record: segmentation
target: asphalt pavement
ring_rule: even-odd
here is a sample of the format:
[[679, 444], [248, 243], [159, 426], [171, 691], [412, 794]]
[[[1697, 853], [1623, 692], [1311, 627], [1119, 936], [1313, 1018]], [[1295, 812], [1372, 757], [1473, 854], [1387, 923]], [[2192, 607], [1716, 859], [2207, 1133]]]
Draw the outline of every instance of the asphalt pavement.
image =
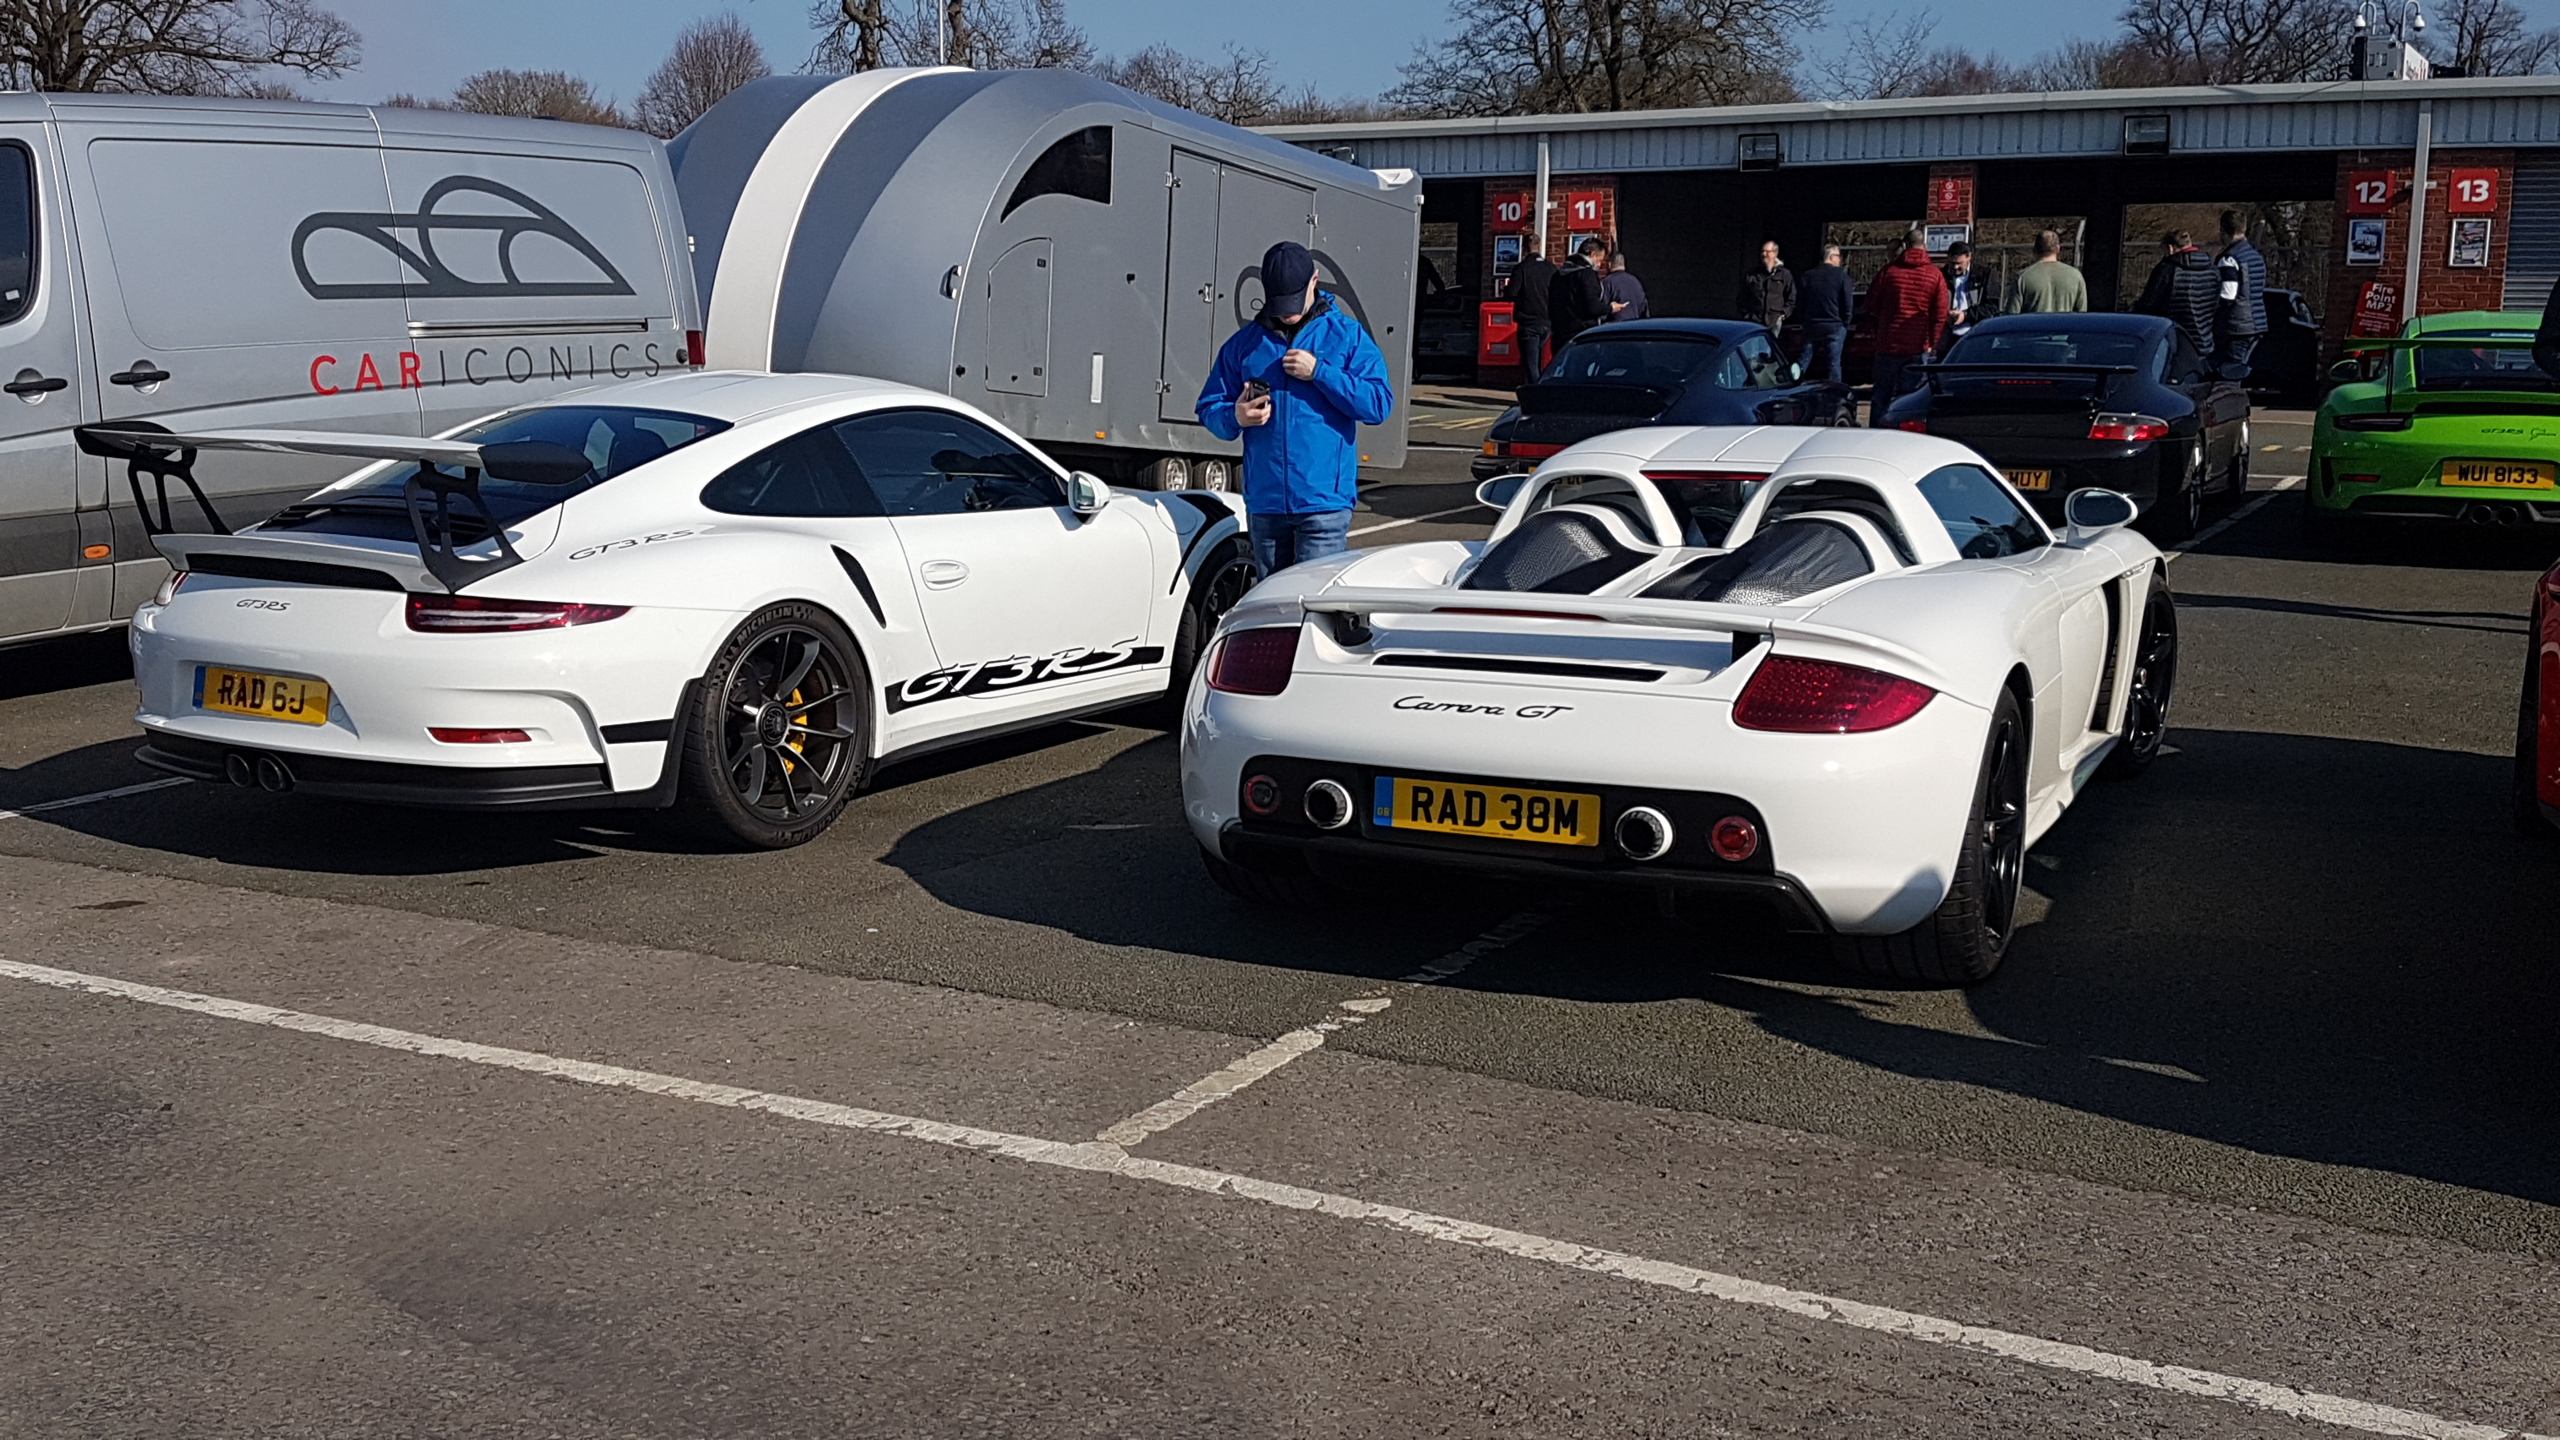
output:
[[[779, 855], [708, 854], [638, 816], [477, 817], [383, 811], [184, 784], [141, 790], [117, 637], [0, 654], [0, 1280], [0, 1433], [41, 1435], [690, 1434], [2248, 1435], [2560, 1433], [2560, 1098], [2550, 1062], [2560, 1011], [2550, 845], [2509, 831], [2504, 796], [2530, 579], [2559, 547], [2466, 532], [2311, 553], [2298, 540], [2301, 417], [2261, 417], [2252, 502], [2172, 566], [2184, 637], [2171, 749], [2143, 780], [2094, 787], [2031, 856], [2029, 917], [2000, 976], [1968, 992], [1853, 985], [1784, 937], [1742, 920], [1679, 924], [1600, 896], [1446, 885], [1313, 917], [1251, 911], [1209, 884], [1177, 819], [1174, 743], [1140, 724], [1079, 723], [894, 768], [818, 843]], [[1481, 535], [1461, 426], [1365, 485], [1355, 544]]]

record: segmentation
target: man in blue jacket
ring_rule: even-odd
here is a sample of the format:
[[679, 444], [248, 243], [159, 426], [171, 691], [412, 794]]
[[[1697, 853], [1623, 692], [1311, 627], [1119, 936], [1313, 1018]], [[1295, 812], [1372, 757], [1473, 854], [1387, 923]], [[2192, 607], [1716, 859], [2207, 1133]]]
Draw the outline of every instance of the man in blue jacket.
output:
[[1227, 340], [1197, 401], [1196, 414], [1221, 439], [1243, 438], [1244, 493], [1254, 557], [1264, 575], [1346, 550], [1350, 517], [1357, 500], [1358, 425], [1384, 423], [1392, 412], [1393, 396], [1384, 358], [1364, 327], [1317, 289], [1315, 264], [1304, 246], [1284, 241], [1270, 248], [1260, 266], [1266, 299], [1260, 315]]

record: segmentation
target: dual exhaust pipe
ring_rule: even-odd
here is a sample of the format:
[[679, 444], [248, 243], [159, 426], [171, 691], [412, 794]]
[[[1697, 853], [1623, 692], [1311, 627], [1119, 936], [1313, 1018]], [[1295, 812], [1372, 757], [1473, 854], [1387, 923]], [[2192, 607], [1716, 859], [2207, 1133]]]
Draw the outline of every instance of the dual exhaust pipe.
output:
[[262, 789], [271, 793], [284, 793], [293, 789], [296, 783], [294, 774], [285, 761], [275, 755], [233, 751], [224, 756], [224, 777], [236, 787]]
[[2532, 518], [2522, 504], [2511, 502], [2474, 502], [2465, 507], [2462, 518], [2475, 525], [2496, 528], [2511, 528], [2531, 523]]

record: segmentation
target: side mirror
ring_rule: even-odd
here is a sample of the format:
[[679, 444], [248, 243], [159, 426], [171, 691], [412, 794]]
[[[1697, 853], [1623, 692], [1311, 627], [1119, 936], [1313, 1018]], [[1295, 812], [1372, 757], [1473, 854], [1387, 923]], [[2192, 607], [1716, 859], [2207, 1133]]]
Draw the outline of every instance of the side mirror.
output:
[[2334, 382], [2345, 383], [2352, 383], [2363, 379], [2361, 362], [2355, 359], [2342, 359], [2332, 364], [2328, 371], [2328, 378]]
[[2073, 491], [2064, 502], [2066, 527], [2065, 545], [2081, 545], [2103, 534], [2130, 524], [2138, 516], [2138, 507], [2132, 499], [2118, 492], [2092, 487]]
[[1110, 500], [1112, 492], [1106, 483], [1089, 473], [1078, 471], [1071, 474], [1068, 485], [1068, 505], [1071, 511], [1080, 517], [1088, 518], [1100, 512]]
[[2218, 379], [2235, 382], [2245, 381], [2251, 373], [2252, 367], [2245, 363], [2233, 362], [2218, 367], [2216, 372]]
[[1802, 383], [1805, 377], [1803, 367], [1798, 362], [1786, 362], [1786, 371], [1789, 384]]
[[1499, 511], [1506, 510], [1532, 476], [1524, 473], [1494, 477], [1479, 484], [1475, 491], [1476, 500], [1484, 506]]

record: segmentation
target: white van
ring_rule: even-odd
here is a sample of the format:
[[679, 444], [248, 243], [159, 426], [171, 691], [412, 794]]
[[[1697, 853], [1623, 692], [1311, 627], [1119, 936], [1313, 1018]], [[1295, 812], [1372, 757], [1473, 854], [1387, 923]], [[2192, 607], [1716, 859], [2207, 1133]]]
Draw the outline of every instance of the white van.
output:
[[[70, 431], [91, 420], [149, 420], [181, 431], [252, 426], [427, 435], [560, 390], [700, 364], [700, 309], [686, 232], [663, 147], [639, 132], [439, 111], [258, 101], [13, 93], [0, 96], [0, 645], [117, 623], [156, 588], [167, 569], [146, 541], [122, 465], [80, 453]], [[251, 524], [354, 467], [319, 457], [206, 453], [195, 470], [225, 529]], [[183, 496], [171, 516], [183, 530], [209, 526]]]

